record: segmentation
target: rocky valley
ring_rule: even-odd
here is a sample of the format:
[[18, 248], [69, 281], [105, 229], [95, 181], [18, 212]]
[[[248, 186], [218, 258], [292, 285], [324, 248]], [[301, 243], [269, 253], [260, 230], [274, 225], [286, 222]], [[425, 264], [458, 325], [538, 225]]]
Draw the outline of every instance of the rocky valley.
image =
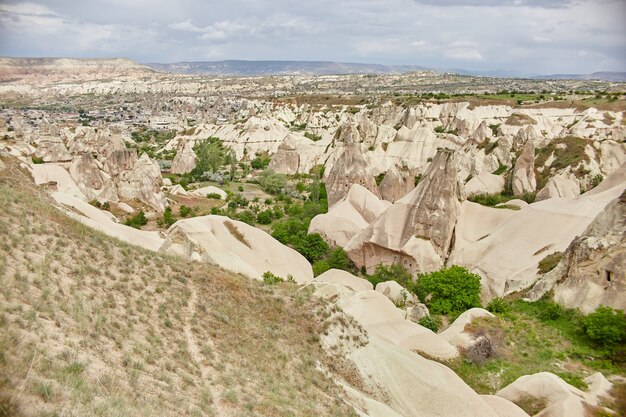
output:
[[626, 410], [626, 83], [585, 79], [490, 78], [427, 70], [372, 74], [294, 74], [239, 76], [173, 73], [170, 66], [145, 66], [126, 59], [0, 58], [0, 229], [4, 237], [0, 252], [0, 416], [144, 416], [318, 416], [407, 417], [427, 416], [560, 417], [618, 416]]

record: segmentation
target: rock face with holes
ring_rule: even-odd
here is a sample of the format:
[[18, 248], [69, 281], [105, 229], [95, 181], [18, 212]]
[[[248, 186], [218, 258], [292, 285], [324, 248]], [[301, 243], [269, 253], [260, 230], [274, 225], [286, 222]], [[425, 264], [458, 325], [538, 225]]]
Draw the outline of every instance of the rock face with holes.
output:
[[512, 185], [512, 190], [514, 195], [522, 195], [526, 193], [534, 192], [536, 189], [536, 180], [534, 170], [534, 158], [535, 154], [533, 142], [529, 141], [524, 145], [524, 147], [521, 154], [515, 164], [513, 172]]
[[389, 264], [400, 263], [413, 272], [433, 271], [440, 268], [447, 257], [452, 243], [453, 233], [463, 194], [463, 187], [457, 176], [457, 165], [454, 150], [440, 148], [416, 188], [389, 208], [364, 230], [351, 239], [345, 248], [351, 260], [359, 267], [364, 267], [371, 273], [379, 263]]
[[560, 263], [537, 283], [529, 295], [533, 299], [538, 299], [550, 289], [554, 289], [554, 297], [556, 301], [570, 308], [578, 308], [586, 313], [591, 312], [601, 305], [605, 305], [619, 309], [626, 309], [626, 190], [621, 196], [614, 200], [594, 219], [581, 236], [576, 237], [566, 250]]
[[254, 279], [262, 279], [262, 275], [268, 271], [284, 279], [291, 275], [297, 282], [302, 283], [310, 282], [313, 278], [312, 268], [306, 259], [296, 251], [282, 244], [265, 232], [242, 222], [236, 221], [223, 216], [211, 215], [179, 220], [167, 230], [165, 241], [159, 250], [183, 256], [193, 260], [204, 261], [221, 267], [232, 272], [239, 273]]

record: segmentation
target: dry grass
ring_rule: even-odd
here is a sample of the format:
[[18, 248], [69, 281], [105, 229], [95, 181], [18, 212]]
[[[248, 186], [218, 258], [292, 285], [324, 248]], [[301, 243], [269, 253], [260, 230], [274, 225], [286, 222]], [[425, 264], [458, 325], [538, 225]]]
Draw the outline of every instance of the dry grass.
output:
[[0, 415], [47, 416], [233, 416], [354, 415], [342, 400], [342, 393], [320, 369], [332, 369], [331, 360], [322, 352], [318, 335], [327, 324], [323, 312], [329, 306], [289, 283], [270, 287], [208, 265], [189, 262], [139, 249], [98, 233], [74, 221], [52, 207], [48, 199], [12, 166], [0, 174], [0, 232], [4, 237], [0, 249]]

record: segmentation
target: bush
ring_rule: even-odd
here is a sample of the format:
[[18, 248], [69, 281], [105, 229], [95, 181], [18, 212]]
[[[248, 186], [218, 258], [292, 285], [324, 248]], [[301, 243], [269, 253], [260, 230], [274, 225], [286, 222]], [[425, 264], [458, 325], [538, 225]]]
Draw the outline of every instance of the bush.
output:
[[276, 195], [281, 193], [286, 184], [285, 176], [278, 174], [271, 170], [266, 170], [261, 173], [259, 179], [259, 183], [262, 189], [267, 193]]
[[351, 262], [346, 253], [341, 247], [336, 247], [330, 252], [328, 256], [327, 261], [330, 267], [331, 268], [345, 270], [350, 270]]
[[375, 287], [379, 282], [391, 281], [395, 281], [405, 288], [412, 289], [413, 283], [413, 275], [405, 268], [401, 264], [396, 264], [389, 266], [381, 264], [378, 264], [373, 275], [366, 277]]
[[458, 266], [451, 266], [451, 267], [430, 273], [420, 275], [415, 285], [415, 289], [419, 299], [426, 304], [431, 312], [437, 314], [445, 314], [462, 312], [470, 308], [481, 306], [480, 301], [481, 284], [479, 276], [470, 272], [465, 268]]
[[32, 156], [31, 159], [33, 164], [42, 164], [44, 163], [43, 158], [34, 156]]
[[179, 208], [179, 213], [181, 217], [189, 217], [192, 213], [192, 208], [184, 205], [181, 205], [180, 210]]
[[273, 218], [273, 211], [269, 209], [267, 209], [263, 211], [259, 213], [258, 212], [256, 219], [257, 223], [266, 225], [271, 223]]
[[420, 325], [431, 330], [436, 333], [439, 329], [441, 325], [441, 320], [437, 317], [432, 316], [428, 315], [421, 318], [418, 322]]
[[626, 340], [626, 318], [623, 311], [610, 308], [611, 307], [601, 306], [594, 312], [582, 319], [582, 326], [585, 333], [591, 340], [606, 347], [610, 347], [615, 346]]
[[486, 308], [489, 311], [495, 314], [501, 314], [505, 313], [509, 310], [509, 306], [507, 302], [502, 298], [500, 297], [496, 297], [489, 302]]
[[124, 224], [131, 227], [139, 229], [148, 223], [148, 221], [143, 211], [140, 211], [139, 213], [132, 217], [127, 220]]
[[563, 254], [562, 252], [555, 252], [555, 253], [548, 255], [539, 262], [538, 265], [539, 273], [544, 274], [554, 269], [558, 264], [562, 258]]
[[271, 272], [270, 271], [266, 271], [262, 276], [264, 284], [269, 285], [274, 285], [281, 282], [285, 282], [283, 281], [285, 280], [280, 277], [275, 275]]
[[252, 160], [250, 164], [253, 169], [262, 169], [266, 168], [269, 164], [270, 160], [269, 156], [266, 154], [259, 156]]
[[558, 319], [563, 316], [564, 310], [562, 306], [552, 301], [547, 301], [543, 308], [540, 312], [538, 316], [540, 320], [545, 321], [553, 321]]
[[318, 260], [324, 256], [328, 252], [329, 248], [328, 244], [324, 240], [319, 233], [314, 233], [305, 236], [302, 240], [296, 244], [296, 250], [304, 256], [311, 262]]
[[162, 222], [166, 227], [170, 227], [172, 224], [176, 222], [176, 220], [172, 212], [172, 211], [171, 207], [167, 207], [164, 211], [163, 215]]
[[326, 260], [318, 260], [320, 261], [315, 261], [312, 265], [313, 272], [314, 276], [318, 276], [332, 268]]
[[208, 195], [207, 193], [207, 198], [210, 199], [221, 199], [221, 195], [217, 193], [209, 193]]

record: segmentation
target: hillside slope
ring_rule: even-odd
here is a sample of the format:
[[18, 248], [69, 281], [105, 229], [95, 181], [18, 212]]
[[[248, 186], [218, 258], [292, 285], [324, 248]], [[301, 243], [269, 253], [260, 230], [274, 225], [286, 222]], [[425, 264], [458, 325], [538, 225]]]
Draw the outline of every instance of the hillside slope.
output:
[[288, 283], [270, 287], [202, 263], [192, 263], [125, 244], [79, 224], [56, 209], [43, 191], [37, 189], [14, 164], [8, 162], [6, 170], [0, 170], [0, 232], [4, 238], [0, 249], [0, 415], [35, 416], [51, 415], [66, 416], [158, 416], [355, 415], [342, 399], [342, 393], [320, 369], [336, 368], [322, 351], [317, 334], [329, 325], [322, 317], [329, 317], [326, 305]]

